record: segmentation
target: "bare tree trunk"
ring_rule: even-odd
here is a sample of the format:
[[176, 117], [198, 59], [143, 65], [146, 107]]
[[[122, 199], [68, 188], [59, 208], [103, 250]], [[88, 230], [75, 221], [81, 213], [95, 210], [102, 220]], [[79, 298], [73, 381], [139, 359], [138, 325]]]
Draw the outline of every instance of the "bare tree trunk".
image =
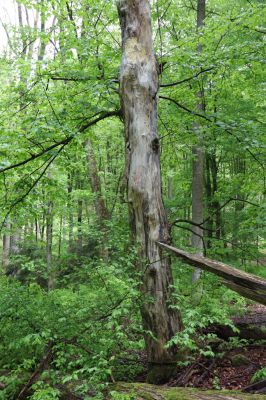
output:
[[53, 268], [52, 261], [52, 250], [53, 228], [53, 203], [50, 199], [48, 202], [46, 220], [46, 262], [47, 274], [48, 278], [47, 283], [48, 290], [52, 289], [54, 285], [54, 279], [52, 269]]
[[72, 200], [73, 180], [71, 173], [69, 173], [68, 176], [68, 188], [67, 186], [68, 194], [68, 228], [69, 234], [68, 251], [71, 252], [73, 251], [74, 245], [73, 232], [74, 226], [74, 222], [72, 206]]
[[[3, 272], [6, 273], [8, 268], [10, 259], [9, 260], [10, 255], [10, 251], [11, 239], [10, 234], [9, 232], [5, 232], [3, 236], [3, 247], [2, 260]], [[8, 220], [5, 225], [5, 229], [7, 229], [7, 231], [10, 229], [10, 223]]]
[[[82, 234], [82, 225], [83, 207], [83, 201], [82, 199], [78, 199], [78, 204], [77, 223], [77, 251], [78, 253], [82, 252], [83, 237]], [[82, 189], [82, 183], [80, 178], [78, 174], [77, 181], [77, 189]]]
[[10, 254], [13, 255], [17, 255], [20, 253], [21, 235], [21, 230], [20, 226], [18, 229], [17, 225], [17, 221], [15, 217], [14, 219], [14, 223], [12, 223], [12, 229], [15, 225], [15, 232], [13, 233], [12, 234], [10, 238]]
[[222, 234], [223, 227], [222, 226], [222, 216], [221, 211], [220, 204], [218, 200], [213, 198], [216, 196], [218, 189], [218, 183], [217, 179], [218, 175], [218, 167], [216, 157], [216, 153], [214, 152], [211, 156], [210, 161], [211, 161], [210, 165], [212, 178], [212, 201], [213, 211], [215, 215], [215, 236], [218, 240], [221, 238]]
[[[240, 200], [245, 200], [245, 196], [242, 189], [243, 181], [246, 170], [246, 165], [245, 158], [238, 155], [233, 159], [233, 171], [234, 175], [238, 178], [238, 185], [237, 192], [235, 196], [237, 200], [235, 203], [235, 209], [232, 230], [232, 243], [234, 251], [234, 255], [241, 257], [242, 265], [244, 262], [245, 258], [243, 257], [244, 253], [243, 248], [244, 248], [245, 236], [240, 232], [241, 216], [243, 210], [246, 204]], [[241, 254], [239, 254], [239, 249], [242, 248]]]
[[205, 159], [205, 163], [206, 169], [205, 167], [206, 173], [205, 186], [206, 194], [206, 198], [208, 214], [208, 221], [206, 225], [207, 237], [207, 248], [211, 248], [212, 244], [213, 232], [213, 209], [212, 205], [213, 193], [213, 188], [211, 178], [211, 164], [210, 157], [212, 157], [208, 154], [207, 153]]
[[[42, 61], [44, 57], [46, 48], [46, 45], [42, 36], [40, 39], [40, 44], [38, 56], [38, 61]], [[43, 8], [43, 0], [41, 0], [41, 34], [44, 35], [45, 33], [45, 16]]]
[[168, 178], [168, 199], [171, 200], [174, 198], [173, 189], [173, 178], [174, 177], [170, 176]]
[[181, 329], [181, 323], [178, 311], [170, 307], [171, 289], [173, 282], [169, 257], [162, 257], [161, 251], [156, 242], [157, 240], [169, 242], [169, 235], [164, 206], [162, 201], [160, 165], [160, 146], [157, 131], [157, 106], [158, 74], [156, 58], [153, 51], [151, 25], [150, 6], [148, 0], [121, 0], [118, 5], [122, 36], [123, 53], [120, 74], [120, 93], [122, 102], [125, 128], [128, 198], [131, 228], [134, 239], [140, 244], [139, 265], [143, 278], [141, 289], [143, 296], [143, 302], [141, 310], [144, 329], [146, 333], [145, 340], [150, 366], [149, 380], [158, 382], [166, 379], [176, 355], [176, 349], [172, 347], [165, 348], [166, 343]]
[[106, 260], [108, 259], [108, 249], [106, 245], [106, 235], [107, 231], [105, 221], [109, 219], [111, 215], [108, 209], [104, 198], [102, 195], [102, 189], [101, 180], [99, 175], [97, 163], [92, 144], [89, 138], [85, 143], [86, 152], [89, 178], [91, 188], [94, 195], [94, 205], [98, 222], [102, 235], [101, 240], [101, 244], [99, 248], [100, 255]]
[[90, 182], [91, 189], [95, 196], [94, 204], [97, 217], [100, 224], [105, 220], [110, 219], [110, 214], [105, 203], [102, 193], [100, 177], [99, 176], [97, 164], [91, 141], [88, 138], [84, 144], [86, 151], [88, 169], [88, 173]]
[[[198, 144], [194, 145], [192, 151], [193, 160], [192, 169], [192, 221], [196, 224], [200, 224], [203, 222], [204, 200], [204, 158], [203, 141], [200, 124], [195, 124], [194, 129], [198, 140]], [[203, 231], [202, 227], [193, 225], [192, 242], [192, 246], [197, 249], [197, 255], [203, 255]], [[205, 0], [198, 0], [197, 5], [197, 28], [201, 28], [203, 26], [205, 17]], [[197, 110], [201, 112], [204, 110], [203, 88], [197, 93], [198, 102]], [[192, 275], [192, 281], [194, 282], [198, 280], [201, 273], [200, 269], [196, 268]], [[200, 44], [197, 49], [199, 53], [203, 50]]]
[[59, 229], [58, 246], [58, 258], [60, 258], [61, 254], [62, 240], [63, 232], [62, 234], [63, 226], [63, 215], [61, 214], [60, 216]]
[[21, 4], [19, 4], [17, 5], [18, 13], [18, 17], [19, 25], [21, 33], [22, 46], [22, 50], [23, 58], [27, 57], [26, 56], [27, 50], [27, 42], [25, 36], [25, 34], [23, 30], [23, 21], [22, 12], [22, 8]]
[[35, 240], [37, 244], [40, 239], [41, 241], [41, 233], [40, 226], [37, 216], [35, 219]]

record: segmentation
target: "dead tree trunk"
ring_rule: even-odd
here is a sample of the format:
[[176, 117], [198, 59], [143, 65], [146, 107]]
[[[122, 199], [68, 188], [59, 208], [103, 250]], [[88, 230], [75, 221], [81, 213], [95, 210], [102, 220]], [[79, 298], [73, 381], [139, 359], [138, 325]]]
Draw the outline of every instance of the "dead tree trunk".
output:
[[166, 215], [161, 195], [160, 148], [157, 130], [157, 107], [158, 73], [156, 59], [153, 51], [150, 10], [149, 0], [121, 0], [118, 5], [122, 36], [123, 53], [120, 74], [120, 92], [123, 110], [125, 130], [128, 197], [130, 221], [133, 237], [140, 246], [139, 263], [143, 276], [141, 288], [144, 297], [141, 311], [144, 328], [146, 332], [145, 339], [149, 362], [155, 375], [150, 374], [151, 379], [159, 381], [163, 376], [175, 357], [175, 348], [165, 348], [165, 345], [181, 327], [180, 317], [177, 311], [169, 308], [170, 297], [171, 293], [170, 288], [173, 282], [169, 257], [162, 257], [161, 251], [156, 242], [158, 240], [168, 242], [169, 236]]

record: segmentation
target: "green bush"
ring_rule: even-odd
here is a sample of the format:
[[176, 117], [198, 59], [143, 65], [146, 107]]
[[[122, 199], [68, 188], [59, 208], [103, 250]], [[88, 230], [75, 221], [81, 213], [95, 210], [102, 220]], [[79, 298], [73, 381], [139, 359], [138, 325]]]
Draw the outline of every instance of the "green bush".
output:
[[[131, 359], [133, 354], [143, 348], [139, 317], [136, 305], [138, 298], [137, 284], [133, 279], [122, 274], [116, 263], [107, 266], [103, 263], [95, 264], [93, 269], [89, 265], [88, 282], [63, 289], [57, 289], [47, 292], [36, 283], [32, 283], [27, 286], [13, 279], [1, 277], [0, 282], [0, 339], [0, 363], [1, 381], [5, 386], [1, 394], [5, 400], [13, 399], [29, 378], [32, 373], [39, 370], [31, 390], [32, 399], [56, 399], [57, 393], [56, 389], [57, 385], [62, 386], [73, 385], [72, 390], [78, 393], [96, 393], [109, 381], [113, 374], [120, 375], [125, 372], [122, 360], [126, 357], [129, 350]], [[45, 359], [44, 367], [40, 367]], [[36, 387], [36, 382], [42, 385]]]

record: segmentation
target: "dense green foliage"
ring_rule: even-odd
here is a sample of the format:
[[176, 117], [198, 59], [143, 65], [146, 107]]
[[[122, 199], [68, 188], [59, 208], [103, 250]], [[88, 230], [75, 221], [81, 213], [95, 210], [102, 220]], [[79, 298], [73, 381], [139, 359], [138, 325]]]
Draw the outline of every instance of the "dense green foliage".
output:
[[[115, 2], [100, 0], [53, 1], [43, 0], [21, 0], [23, 24], [4, 24], [9, 37], [0, 59], [2, 93], [0, 97], [1, 124], [0, 147], [0, 223], [3, 242], [10, 240], [10, 247], [2, 252], [3, 265], [0, 282], [0, 366], [1, 400], [16, 399], [25, 387], [27, 398], [34, 400], [59, 399], [62, 393], [75, 393], [83, 399], [104, 398], [105, 385], [113, 380], [129, 380], [142, 373], [145, 368], [144, 342], [139, 307], [141, 296], [139, 289], [141, 278], [135, 267], [138, 244], [133, 244], [129, 233], [124, 162], [124, 141], [118, 89], [118, 78], [121, 53], [120, 32]], [[167, 210], [173, 243], [177, 246], [191, 250], [191, 215], [192, 147], [197, 141], [193, 124], [198, 123], [204, 139], [205, 163], [205, 200], [204, 241], [205, 253], [210, 257], [227, 261], [250, 272], [266, 277], [263, 265], [265, 261], [266, 186], [265, 167], [265, 72], [264, 66], [266, 8], [263, 1], [225, 0], [207, 2], [206, 25], [199, 34], [196, 29], [196, 1], [152, 1], [153, 28], [155, 49], [160, 66], [159, 123], [164, 202]], [[185, 328], [172, 339], [183, 352], [190, 350], [191, 360], [198, 353], [213, 356], [207, 337], [200, 333], [208, 325], [217, 322], [231, 325], [229, 317], [244, 305], [244, 300], [221, 286], [217, 279], [204, 274], [198, 292], [191, 283], [191, 269], [173, 261], [175, 288], [173, 307], [181, 308]], [[196, 94], [200, 89], [204, 92], [205, 111], [201, 114], [196, 107]], [[265, 371], [261, 370], [254, 379], [265, 376]], [[196, 48], [200, 43], [203, 50], [199, 53]], [[49, 239], [49, 226], [53, 234]]]

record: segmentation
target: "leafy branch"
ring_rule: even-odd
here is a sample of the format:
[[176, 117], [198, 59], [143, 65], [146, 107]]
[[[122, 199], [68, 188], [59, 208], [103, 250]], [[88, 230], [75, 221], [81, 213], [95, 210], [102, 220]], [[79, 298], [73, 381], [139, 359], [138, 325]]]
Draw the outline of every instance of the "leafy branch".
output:
[[16, 163], [0, 169], [0, 173], [6, 172], [7, 171], [24, 165], [40, 157], [54, 149], [60, 146], [64, 146], [64, 147], [69, 143], [80, 133], [82, 133], [90, 127], [107, 118], [114, 116], [120, 116], [122, 111], [118, 110], [113, 110], [115, 111], [110, 111], [104, 112], [98, 117], [81, 126], [75, 134], [71, 135], [60, 141], [56, 142], [50, 146], [37, 153], [33, 154], [28, 158]]

